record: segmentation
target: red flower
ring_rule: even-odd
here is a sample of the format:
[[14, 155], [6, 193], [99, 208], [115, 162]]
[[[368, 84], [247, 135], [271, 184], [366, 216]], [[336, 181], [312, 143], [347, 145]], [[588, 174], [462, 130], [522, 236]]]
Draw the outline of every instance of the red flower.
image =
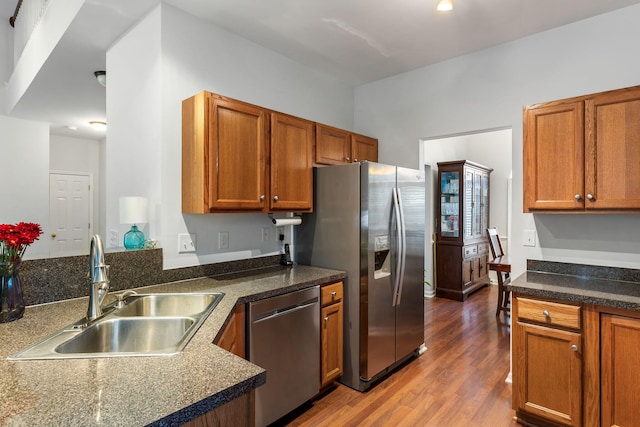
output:
[[20, 222], [14, 225], [8, 224], [0, 224], [0, 262], [13, 261], [20, 260], [29, 245], [40, 238], [38, 237], [42, 234], [42, 230], [39, 224]]

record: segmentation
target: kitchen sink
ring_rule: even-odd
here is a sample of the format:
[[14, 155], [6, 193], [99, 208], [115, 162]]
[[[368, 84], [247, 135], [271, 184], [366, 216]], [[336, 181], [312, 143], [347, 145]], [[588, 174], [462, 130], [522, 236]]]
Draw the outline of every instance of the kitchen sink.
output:
[[137, 317], [139, 318], [113, 318], [97, 323], [78, 335], [55, 348], [56, 352], [61, 354], [102, 353], [142, 353], [146, 354], [159, 352], [163, 353], [174, 353], [188, 330], [194, 323], [194, 319], [186, 317], [152, 318]]
[[87, 324], [86, 318], [61, 330], [42, 341], [9, 357], [8, 360], [89, 358], [102, 357], [165, 356], [179, 353], [211, 312], [223, 297], [224, 293], [204, 293], [198, 294], [174, 293], [172, 294], [134, 294], [105, 307], [103, 316]]
[[113, 314], [119, 316], [197, 316], [206, 310], [214, 302], [217, 304], [222, 297], [221, 293], [193, 294], [178, 293], [176, 294], [159, 294], [131, 295], [124, 299], [124, 306]]

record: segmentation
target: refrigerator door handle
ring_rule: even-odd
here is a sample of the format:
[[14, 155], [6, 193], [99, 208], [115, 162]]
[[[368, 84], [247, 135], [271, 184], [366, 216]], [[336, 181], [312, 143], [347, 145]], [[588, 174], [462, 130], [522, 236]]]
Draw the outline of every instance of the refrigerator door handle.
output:
[[401, 240], [400, 238], [401, 245], [400, 266], [401, 264], [400, 272], [399, 283], [395, 305], [400, 305], [403, 288], [405, 271], [406, 261], [406, 226], [404, 217], [404, 213], [400, 189], [397, 189], [396, 193], [397, 195], [400, 218], [400, 230]]
[[402, 234], [401, 230], [402, 226], [401, 217], [401, 209], [398, 198], [397, 187], [392, 189], [393, 206], [396, 224], [396, 240], [397, 244], [395, 272], [394, 277], [394, 283], [392, 299], [392, 306], [397, 306], [397, 301], [396, 301], [400, 284], [400, 279], [402, 267], [403, 254], [402, 253], [403, 247]]

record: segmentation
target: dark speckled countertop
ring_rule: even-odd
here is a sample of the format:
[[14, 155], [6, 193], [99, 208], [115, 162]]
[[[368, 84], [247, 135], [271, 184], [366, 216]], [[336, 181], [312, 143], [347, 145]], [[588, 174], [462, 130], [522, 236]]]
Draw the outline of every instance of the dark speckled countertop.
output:
[[640, 270], [620, 268], [591, 266], [528, 260], [528, 271], [512, 281], [506, 288], [512, 291], [524, 295], [528, 295], [588, 304], [592, 304], [636, 311], [640, 311]]
[[0, 426], [100, 426], [177, 425], [195, 418], [254, 389], [265, 382], [266, 375], [263, 369], [212, 344], [236, 305], [345, 278], [345, 272], [305, 266], [273, 268], [212, 278], [193, 279], [136, 289], [139, 293], [160, 292], [224, 292], [225, 296], [180, 354], [166, 357], [127, 357], [26, 361], [7, 361], [7, 357], [80, 319], [87, 310], [87, 297], [36, 306], [28, 307], [23, 318], [11, 323], [0, 324]]

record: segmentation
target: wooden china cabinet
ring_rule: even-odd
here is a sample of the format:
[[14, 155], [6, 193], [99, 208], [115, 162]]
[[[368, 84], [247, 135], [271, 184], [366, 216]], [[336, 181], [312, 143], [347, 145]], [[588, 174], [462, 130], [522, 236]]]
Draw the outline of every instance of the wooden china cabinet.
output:
[[438, 189], [436, 255], [436, 296], [464, 301], [470, 293], [489, 283], [487, 264], [490, 256], [486, 232], [489, 222], [489, 176], [493, 169], [467, 160], [438, 163]]

